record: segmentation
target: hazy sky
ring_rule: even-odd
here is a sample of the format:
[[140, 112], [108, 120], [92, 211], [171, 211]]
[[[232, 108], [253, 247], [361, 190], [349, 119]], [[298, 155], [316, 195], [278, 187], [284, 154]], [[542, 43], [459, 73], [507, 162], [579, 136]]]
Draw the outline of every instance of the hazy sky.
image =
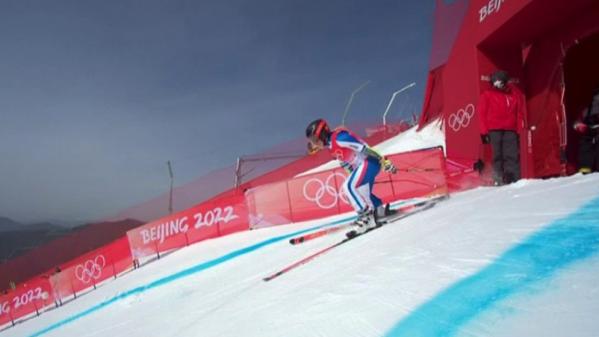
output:
[[348, 121], [380, 119], [392, 92], [413, 81], [418, 85], [391, 110], [391, 119], [400, 118], [402, 106], [420, 107], [429, 60], [433, 7], [433, 0], [325, 0], [208, 0], [202, 1], [154, 0], [54, 1], [0, 0], [0, 215], [26, 222], [45, 220], [64, 221], [94, 220], [154, 197], [168, 189], [167, 160], [172, 160], [179, 185], [214, 169], [234, 164], [237, 156], [259, 152], [277, 144], [302, 136], [308, 122], [321, 116], [338, 124], [350, 93], [367, 79], [372, 82], [354, 100]]

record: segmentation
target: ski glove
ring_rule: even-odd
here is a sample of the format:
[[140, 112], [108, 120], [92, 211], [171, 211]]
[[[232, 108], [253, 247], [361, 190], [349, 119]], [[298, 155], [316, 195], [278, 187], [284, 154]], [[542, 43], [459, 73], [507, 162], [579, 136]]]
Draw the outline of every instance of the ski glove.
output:
[[394, 174], [397, 173], [397, 169], [392, 162], [388, 159], [383, 157], [381, 160], [381, 165], [383, 169], [385, 172]]
[[490, 142], [490, 138], [488, 134], [481, 134], [481, 140], [483, 144], [489, 144]]
[[574, 124], [574, 128], [577, 132], [581, 134], [585, 134], [587, 132], [588, 128], [588, 127], [586, 124], [579, 121]]
[[342, 163], [340, 164], [344, 170], [345, 170], [347, 174], [351, 174], [352, 173], [354, 169], [351, 165], [344, 162], [340, 162]]

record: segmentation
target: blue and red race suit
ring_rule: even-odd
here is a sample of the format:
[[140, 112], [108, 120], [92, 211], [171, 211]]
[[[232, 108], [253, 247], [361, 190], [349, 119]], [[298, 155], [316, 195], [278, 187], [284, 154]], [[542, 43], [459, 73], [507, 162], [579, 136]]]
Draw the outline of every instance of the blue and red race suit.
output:
[[382, 204], [381, 200], [372, 193], [375, 179], [381, 168], [381, 165], [378, 158], [368, 155], [368, 145], [360, 138], [348, 130], [343, 128], [337, 128], [332, 132], [328, 146], [329, 151], [333, 157], [339, 161], [341, 165], [350, 173], [343, 185], [344, 190], [347, 195], [350, 202], [356, 211], [361, 212], [368, 208], [373, 210]]

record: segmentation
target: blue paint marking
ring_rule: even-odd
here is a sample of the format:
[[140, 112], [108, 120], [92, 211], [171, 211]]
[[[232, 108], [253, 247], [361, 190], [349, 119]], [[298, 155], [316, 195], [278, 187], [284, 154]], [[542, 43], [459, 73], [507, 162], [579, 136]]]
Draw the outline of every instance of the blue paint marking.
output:
[[324, 224], [292, 233], [272, 238], [247, 247], [245, 247], [209, 261], [193, 266], [189, 268], [159, 279], [145, 285], [134, 288], [93, 306], [88, 309], [53, 324], [41, 330], [29, 335], [29, 337], [36, 337], [44, 335], [63, 326], [89, 315], [119, 301], [154, 288], [168, 284], [175, 281], [214, 267], [241, 256], [255, 251], [278, 242], [283, 241], [310, 231], [341, 224], [355, 219], [355, 215], [329, 223]]
[[509, 297], [529, 291], [534, 283], [548, 279], [561, 270], [599, 253], [599, 199], [598, 197], [572, 214], [551, 224], [547, 227], [529, 237], [506, 252], [490, 265], [472, 276], [468, 277], [449, 287], [421, 306], [417, 308], [408, 316], [396, 324], [384, 337], [418, 336], [423, 337], [440, 337], [455, 336], [460, 329], [483, 313], [490, 311], [501, 301]]

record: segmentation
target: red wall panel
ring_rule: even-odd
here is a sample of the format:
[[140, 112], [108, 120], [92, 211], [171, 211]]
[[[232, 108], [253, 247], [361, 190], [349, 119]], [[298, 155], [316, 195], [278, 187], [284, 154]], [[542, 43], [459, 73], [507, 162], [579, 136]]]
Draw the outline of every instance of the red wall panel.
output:
[[54, 305], [54, 298], [52, 288], [48, 279], [37, 278], [21, 284], [14, 290], [5, 295], [0, 296], [0, 325], [2, 325], [37, 312], [50, 305]]
[[347, 198], [342, 190], [341, 185], [348, 175], [342, 171], [334, 170], [328, 170], [328, 171], [312, 174], [296, 178], [289, 181], [289, 201], [292, 206], [292, 220], [296, 222], [334, 215], [339, 213], [342, 204], [350, 205]]
[[245, 194], [249, 213], [250, 227], [255, 228], [267, 227], [291, 222], [291, 214], [288, 196], [288, 188], [287, 181], [283, 181], [260, 186], [249, 190]]
[[133, 264], [130, 247], [127, 239], [123, 237], [103, 247], [88, 253], [63, 265], [60, 272], [55, 273], [49, 278], [53, 288], [54, 294], [57, 299], [64, 299], [94, 286], [99, 283], [131, 268]]
[[127, 232], [132, 254], [136, 258], [141, 258], [183, 247], [195, 242], [220, 236], [224, 233], [230, 233], [248, 228], [247, 208], [242, 195], [233, 195], [233, 196], [215, 199], [202, 203], [191, 208], [157, 220]]
[[[343, 169], [338, 168], [294, 178], [288, 181], [260, 186], [248, 191], [246, 195], [250, 217], [254, 221], [253, 226], [260, 227], [284, 224], [314, 219], [347, 212], [353, 209], [349, 203], [342, 187], [343, 183], [347, 176]], [[399, 169], [397, 174], [380, 173], [377, 177], [373, 192], [385, 202], [447, 193], [447, 186], [445, 176], [445, 162], [442, 148], [433, 148], [388, 156]]]

